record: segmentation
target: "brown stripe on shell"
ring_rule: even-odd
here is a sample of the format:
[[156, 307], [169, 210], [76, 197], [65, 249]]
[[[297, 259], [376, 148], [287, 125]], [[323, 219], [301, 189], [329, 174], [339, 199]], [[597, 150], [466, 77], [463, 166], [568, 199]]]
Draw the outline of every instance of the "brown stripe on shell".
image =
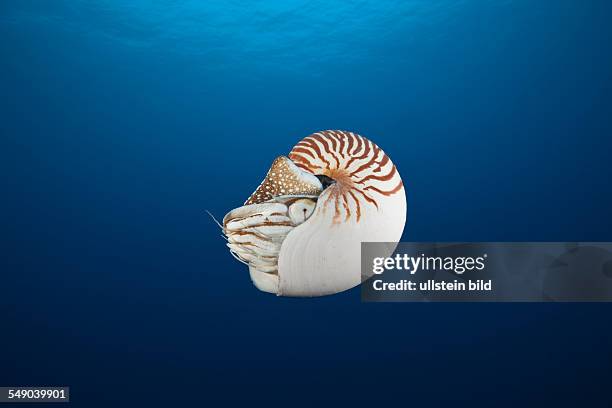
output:
[[353, 199], [355, 201], [356, 207], [356, 220], [358, 223], [361, 217], [361, 211], [360, 204], [358, 199], [353, 192], [349, 190], [349, 194]]
[[348, 201], [346, 194], [342, 194], [341, 196], [343, 201], [343, 205], [346, 212], [345, 221], [345, 222], [349, 220], [351, 215], [350, 207]]
[[370, 189], [377, 192], [377, 193], [385, 195], [385, 196], [389, 196], [394, 194], [398, 192], [403, 186], [403, 181], [400, 180], [400, 181], [396, 187], [389, 191], [385, 191], [381, 190], [374, 186], [366, 186], [365, 188], [366, 190], [370, 190]]
[[363, 138], [359, 135], [357, 135], [353, 134], [353, 135], [357, 141], [355, 148], [350, 154], [352, 156], [354, 156], [359, 150], [360, 152], [363, 144]]
[[347, 136], [346, 134], [348, 142], [347, 145], [346, 153], [350, 155], [350, 153], [354, 143], [354, 137], [352, 133], [349, 133]]
[[364, 184], [365, 181], [373, 180], [382, 181], [388, 181], [392, 179], [395, 175], [397, 173], [395, 165], [393, 165], [390, 172], [388, 174], [384, 175], [378, 175], [370, 174], [359, 180], [356, 180], [355, 183], [360, 184]]
[[378, 203], [371, 197], [361, 190], [357, 189], [352, 190], [362, 195], [366, 201], [370, 202], [371, 203], [378, 209]]

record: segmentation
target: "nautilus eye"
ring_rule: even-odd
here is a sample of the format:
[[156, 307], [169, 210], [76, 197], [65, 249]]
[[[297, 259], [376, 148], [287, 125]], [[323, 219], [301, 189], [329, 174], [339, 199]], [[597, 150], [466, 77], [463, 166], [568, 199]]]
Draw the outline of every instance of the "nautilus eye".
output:
[[298, 225], [306, 221], [314, 211], [316, 204], [316, 200], [308, 199], [298, 199], [291, 204], [288, 208], [289, 216], [294, 224]]
[[403, 183], [395, 166], [384, 152], [373, 142], [352, 132], [329, 130], [312, 134], [298, 143], [286, 157], [282, 156], [275, 159], [264, 180], [243, 206], [231, 211], [224, 217], [222, 226], [231, 252], [237, 259], [248, 265], [252, 281], [260, 290], [286, 296], [319, 296], [341, 292], [359, 284], [361, 280], [360, 259], [361, 242], [396, 242], [400, 240], [406, 219], [406, 201]]

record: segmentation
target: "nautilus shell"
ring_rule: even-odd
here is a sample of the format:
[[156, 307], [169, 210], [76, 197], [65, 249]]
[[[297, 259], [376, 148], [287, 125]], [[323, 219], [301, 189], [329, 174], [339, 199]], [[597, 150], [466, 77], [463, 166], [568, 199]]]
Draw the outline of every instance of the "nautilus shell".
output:
[[361, 283], [360, 254], [361, 242], [396, 242], [400, 240], [406, 220], [406, 200], [403, 182], [395, 166], [387, 155], [373, 142], [355, 133], [335, 130], [329, 130], [315, 133], [301, 140], [286, 157], [282, 156], [275, 159], [263, 182], [242, 206], [231, 211], [223, 218], [222, 227], [232, 254], [239, 260], [248, 265], [251, 278], [256, 287], [263, 291], [285, 296], [319, 296], [337, 293], [351, 288]]

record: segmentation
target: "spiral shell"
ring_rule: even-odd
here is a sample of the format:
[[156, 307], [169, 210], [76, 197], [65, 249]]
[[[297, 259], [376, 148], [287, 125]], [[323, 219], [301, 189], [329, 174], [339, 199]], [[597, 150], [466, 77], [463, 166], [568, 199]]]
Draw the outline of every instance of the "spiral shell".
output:
[[335, 130], [329, 130], [312, 134], [299, 142], [286, 157], [277, 157], [263, 182], [242, 206], [228, 213], [223, 219], [223, 227], [231, 252], [240, 260], [248, 265], [253, 282], [261, 290], [287, 296], [317, 296], [337, 293], [355, 286], [361, 282], [360, 263], [361, 242], [397, 242], [401, 238], [406, 218], [406, 201], [403, 183], [398, 171], [387, 155], [373, 142], [355, 133]]

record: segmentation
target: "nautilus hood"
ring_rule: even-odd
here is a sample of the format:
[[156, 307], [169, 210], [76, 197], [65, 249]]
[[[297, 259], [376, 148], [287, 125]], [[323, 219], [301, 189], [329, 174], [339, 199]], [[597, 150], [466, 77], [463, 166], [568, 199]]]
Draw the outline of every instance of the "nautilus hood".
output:
[[352, 132], [328, 130], [312, 134], [298, 143], [286, 157], [282, 156], [275, 159], [264, 180], [242, 206], [231, 211], [224, 217], [223, 228], [231, 253], [239, 260], [248, 265], [252, 281], [260, 290], [286, 296], [319, 296], [341, 292], [357, 285], [361, 282], [360, 263], [361, 242], [397, 242], [401, 238], [406, 218], [406, 201], [403, 183], [395, 166], [384, 152], [375, 144], [363, 137]]

